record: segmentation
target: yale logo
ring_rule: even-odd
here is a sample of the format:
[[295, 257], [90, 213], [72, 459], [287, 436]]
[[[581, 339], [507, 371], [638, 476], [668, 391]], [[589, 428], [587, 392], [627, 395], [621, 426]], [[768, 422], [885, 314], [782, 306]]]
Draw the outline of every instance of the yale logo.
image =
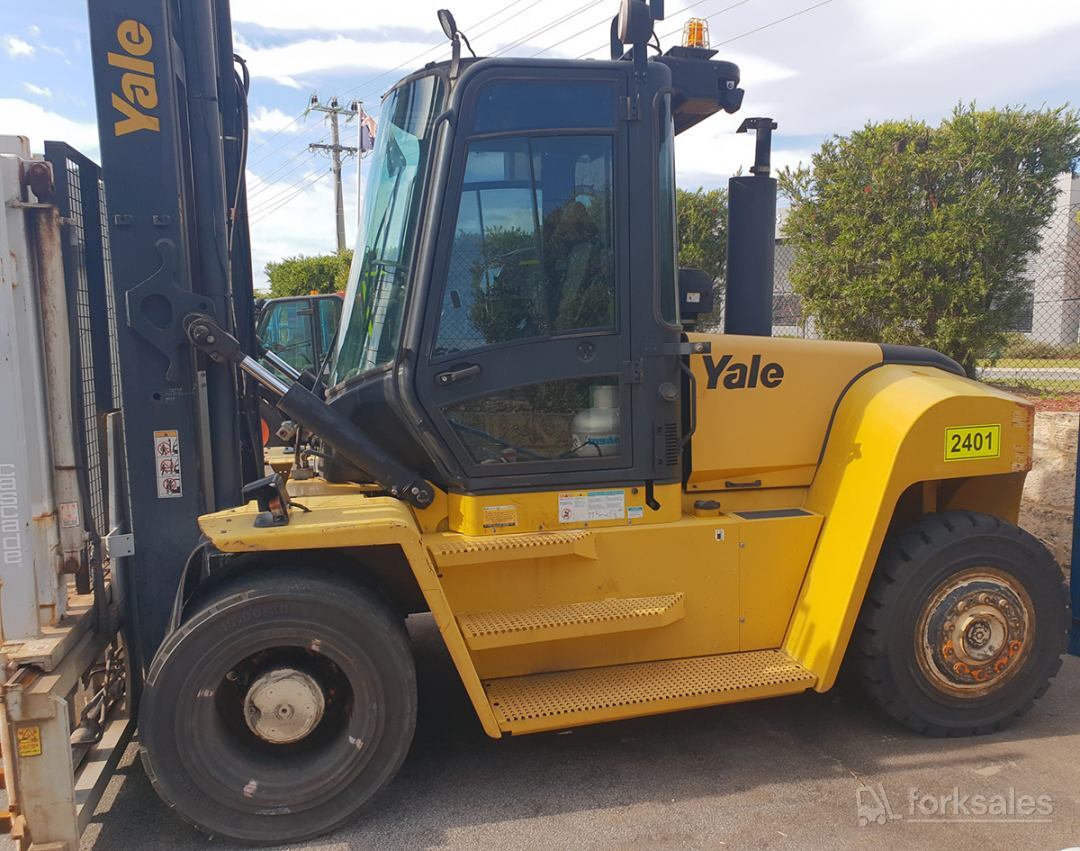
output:
[[123, 53], [111, 52], [107, 54], [108, 64], [124, 70], [120, 83], [120, 94], [113, 92], [111, 98], [112, 106], [123, 116], [114, 123], [114, 136], [120, 136], [139, 131], [161, 132], [159, 118], [150, 113], [159, 105], [154, 63], [145, 58], [152, 48], [153, 40], [149, 28], [140, 22], [130, 19], [121, 22], [117, 29], [117, 41]]
[[761, 387], [770, 389], [778, 387], [782, 383], [784, 376], [784, 369], [779, 363], [771, 362], [762, 364], [763, 355], [754, 354], [749, 364], [733, 361], [733, 355], [724, 355], [716, 362], [710, 355], [703, 358], [708, 377], [707, 389], [716, 389], [720, 382], [725, 389], [743, 389]]

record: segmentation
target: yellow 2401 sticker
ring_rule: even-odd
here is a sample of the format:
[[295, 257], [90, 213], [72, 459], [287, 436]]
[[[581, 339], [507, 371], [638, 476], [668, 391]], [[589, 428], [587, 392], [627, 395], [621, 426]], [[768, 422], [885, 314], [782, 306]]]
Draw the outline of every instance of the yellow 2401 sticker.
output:
[[945, 432], [945, 461], [952, 461], [999, 457], [1001, 453], [1001, 424], [984, 425], [947, 428]]

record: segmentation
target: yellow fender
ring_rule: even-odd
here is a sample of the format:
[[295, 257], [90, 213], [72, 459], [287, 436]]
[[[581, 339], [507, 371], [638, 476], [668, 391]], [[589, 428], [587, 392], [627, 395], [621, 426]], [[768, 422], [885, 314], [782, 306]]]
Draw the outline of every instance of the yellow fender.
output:
[[[888, 365], [872, 369], [856, 379], [838, 404], [821, 463], [809, 491], [806, 507], [826, 517], [784, 641], [783, 650], [818, 676], [816, 690], [825, 691], [834, 683], [881, 548], [901, 494], [919, 482], [942, 482], [937, 510], [964, 508], [985, 511], [1015, 522], [1025, 473], [1031, 460], [1033, 407], [1024, 400], [973, 381], [927, 367]], [[959, 427], [986, 427], [986, 433], [1001, 434], [997, 447], [983, 448], [983, 457], [947, 457], [946, 430]]]
[[350, 495], [305, 497], [303, 501], [309, 512], [293, 511], [287, 526], [257, 528], [252, 524], [258, 507], [254, 503], [200, 517], [199, 524], [203, 532], [220, 551], [231, 553], [323, 549], [391, 545], [400, 547], [416, 579], [486, 733], [498, 739], [502, 734], [488, 701], [457, 622], [446, 598], [434, 564], [423, 544], [419, 526], [409, 507], [396, 498]]

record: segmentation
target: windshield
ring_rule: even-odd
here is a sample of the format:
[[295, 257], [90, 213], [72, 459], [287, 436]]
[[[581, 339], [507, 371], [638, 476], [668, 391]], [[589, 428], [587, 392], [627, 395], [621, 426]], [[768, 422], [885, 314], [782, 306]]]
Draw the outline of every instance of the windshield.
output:
[[416, 79], [394, 90], [384, 102], [376, 136], [376, 146], [368, 173], [361, 224], [342, 313], [342, 321], [330, 384], [338, 384], [364, 371], [391, 362], [397, 354], [421, 199], [431, 147], [432, 124], [441, 108], [443, 85], [441, 78], [431, 75]]

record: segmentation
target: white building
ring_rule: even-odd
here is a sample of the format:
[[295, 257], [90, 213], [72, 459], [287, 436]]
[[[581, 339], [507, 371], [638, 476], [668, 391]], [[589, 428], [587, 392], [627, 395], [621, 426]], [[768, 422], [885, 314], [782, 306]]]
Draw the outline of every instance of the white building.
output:
[[1028, 276], [1032, 283], [1032, 301], [1030, 307], [1017, 321], [1016, 330], [1025, 332], [1031, 339], [1058, 344], [1073, 344], [1080, 341], [1080, 220], [1080, 176], [1066, 174], [1059, 177], [1057, 183], [1059, 188], [1055, 210], [1040, 236], [1040, 248], [1028, 263]]

